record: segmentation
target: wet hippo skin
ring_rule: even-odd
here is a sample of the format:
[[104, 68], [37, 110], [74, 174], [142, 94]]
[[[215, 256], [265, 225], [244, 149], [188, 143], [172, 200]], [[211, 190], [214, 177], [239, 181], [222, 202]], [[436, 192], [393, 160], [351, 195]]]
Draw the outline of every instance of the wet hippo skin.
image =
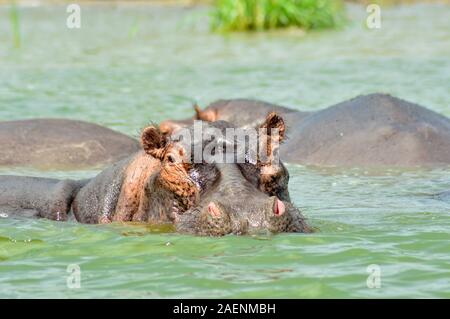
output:
[[160, 123], [161, 130], [166, 133], [170, 133], [175, 130], [192, 124], [194, 120], [212, 121], [223, 120], [234, 124], [239, 127], [253, 127], [264, 120], [268, 113], [275, 112], [283, 117], [287, 127], [290, 128], [298, 123], [312, 112], [302, 112], [283, 106], [257, 100], [245, 99], [224, 99], [213, 102], [202, 111], [198, 105], [193, 106], [196, 114], [193, 118], [182, 120], [167, 120]]
[[309, 116], [297, 126], [291, 128], [290, 140], [281, 150], [282, 158], [288, 162], [327, 166], [352, 166], [371, 167], [388, 166], [405, 167], [426, 166], [433, 167], [450, 165], [450, 119], [418, 105], [387, 95], [377, 94], [358, 97], [317, 112]]
[[38, 217], [61, 221], [66, 221], [71, 208], [71, 204], [76, 194], [81, 187], [86, 184], [88, 180], [75, 181], [73, 180], [62, 180], [36, 177], [14, 176], [4, 176], [0, 175], [0, 213], [5, 217], [19, 215], [29, 217]]
[[110, 164], [135, 152], [140, 148], [137, 140], [115, 131], [92, 123], [62, 119], [31, 119], [25, 120], [0, 122], [0, 166], [8, 166], [31, 167], [43, 169], [79, 169]]

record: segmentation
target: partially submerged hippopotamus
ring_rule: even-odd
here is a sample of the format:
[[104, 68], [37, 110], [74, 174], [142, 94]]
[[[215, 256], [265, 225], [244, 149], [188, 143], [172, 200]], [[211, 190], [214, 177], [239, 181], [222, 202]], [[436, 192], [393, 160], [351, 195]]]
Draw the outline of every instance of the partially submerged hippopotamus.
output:
[[107, 128], [91, 123], [80, 121], [61, 119], [33, 119], [25, 120], [0, 122], [0, 166], [14, 166], [31, 167], [47, 169], [77, 169], [110, 164], [130, 155], [139, 149], [139, 142], [133, 138]]
[[[266, 142], [267, 157], [252, 156], [246, 153], [245, 162], [223, 163], [209, 161], [206, 157], [200, 161], [192, 161], [192, 149], [200, 146], [201, 152], [212, 146], [214, 157], [231, 141], [203, 134], [197, 137], [190, 127], [188, 131], [195, 138], [190, 141], [183, 138], [165, 135], [154, 125], [144, 129], [141, 136], [142, 150], [114, 164], [89, 181], [78, 181], [10, 176], [0, 176], [0, 213], [41, 217], [57, 220], [67, 220], [71, 212], [77, 221], [84, 223], [109, 223], [113, 221], [131, 221], [155, 223], [173, 223], [179, 232], [207, 235], [246, 234], [262, 231], [279, 232], [311, 232], [301, 213], [291, 203], [288, 190], [289, 175], [284, 165], [273, 160], [277, 149], [276, 144], [284, 138], [284, 123], [282, 118], [272, 112], [260, 126], [266, 130], [258, 136], [258, 141]], [[224, 132], [234, 126], [227, 122], [219, 121], [212, 123], [204, 123], [205, 128], [211, 128]], [[235, 155], [237, 148], [226, 147], [225, 155]], [[276, 135], [270, 133], [275, 129], [282, 134]]]
[[[250, 125], [260, 120], [267, 112], [276, 111], [284, 116], [290, 131], [289, 139], [281, 146], [281, 158], [286, 162], [310, 165], [350, 167], [389, 167], [446, 166], [450, 164], [450, 119], [418, 105], [384, 94], [370, 94], [352, 99], [313, 113], [299, 112], [285, 107], [257, 101], [245, 100], [222, 100], [212, 104], [202, 111], [197, 108], [195, 118], [209, 121], [226, 120], [237, 123], [241, 126]], [[166, 121], [160, 125], [166, 133], [170, 133], [191, 122], [192, 120]]]

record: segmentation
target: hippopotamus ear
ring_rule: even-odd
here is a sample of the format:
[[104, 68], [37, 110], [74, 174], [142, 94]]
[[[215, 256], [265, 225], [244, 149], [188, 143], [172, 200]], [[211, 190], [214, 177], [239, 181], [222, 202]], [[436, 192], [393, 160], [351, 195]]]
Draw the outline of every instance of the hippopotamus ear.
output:
[[195, 117], [196, 120], [200, 120], [209, 122], [213, 122], [217, 120], [217, 111], [212, 109], [201, 110], [197, 103], [193, 106], [196, 114]]
[[285, 131], [286, 129], [285, 124], [283, 118], [274, 112], [272, 112], [267, 115], [265, 122], [260, 126], [260, 128], [267, 129], [267, 135], [272, 136], [270, 137], [275, 138], [274, 134], [272, 134], [274, 128], [278, 131], [278, 135], [279, 139], [278, 142], [282, 142], [285, 138]]
[[143, 148], [146, 153], [158, 159], [162, 160], [164, 156], [164, 151], [167, 144], [167, 136], [161, 132], [159, 128], [155, 126], [151, 125], [143, 129], [141, 136], [141, 143]]

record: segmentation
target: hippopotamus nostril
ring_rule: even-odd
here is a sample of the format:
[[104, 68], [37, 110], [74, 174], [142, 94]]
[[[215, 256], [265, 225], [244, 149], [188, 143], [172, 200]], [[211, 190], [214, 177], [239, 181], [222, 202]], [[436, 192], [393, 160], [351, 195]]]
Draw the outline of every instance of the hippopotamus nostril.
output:
[[217, 218], [221, 217], [221, 212], [217, 206], [214, 202], [210, 202], [207, 208], [208, 212], [212, 217]]
[[273, 211], [274, 215], [279, 216], [283, 215], [285, 212], [285, 206], [283, 202], [277, 198], [276, 197], [274, 203], [273, 207]]

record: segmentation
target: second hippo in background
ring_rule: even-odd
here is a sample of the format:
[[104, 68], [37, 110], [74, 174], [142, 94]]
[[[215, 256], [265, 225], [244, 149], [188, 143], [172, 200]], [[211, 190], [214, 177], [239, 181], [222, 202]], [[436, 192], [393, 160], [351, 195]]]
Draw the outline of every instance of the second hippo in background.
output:
[[262, 101], [247, 99], [238, 99], [226, 100], [224, 99], [214, 102], [201, 111], [199, 105], [194, 105], [195, 115], [193, 118], [182, 120], [168, 120], [160, 123], [160, 128], [163, 133], [170, 133], [180, 128], [192, 125], [194, 120], [199, 120], [211, 122], [222, 120], [232, 123], [238, 127], [255, 127], [265, 119], [270, 112], [274, 112], [283, 117], [287, 127], [295, 125], [311, 113], [309, 112], [302, 112], [282, 106]]
[[136, 139], [96, 124], [79, 121], [63, 119], [31, 119], [0, 122], [0, 166], [15, 167], [31, 167], [41, 169], [81, 169], [102, 166], [113, 163], [139, 150], [139, 143]]
[[[240, 126], [253, 125], [261, 115], [275, 109], [285, 116], [289, 134], [288, 138], [281, 148], [281, 159], [286, 162], [308, 165], [345, 167], [436, 167], [450, 165], [450, 119], [444, 116], [418, 105], [384, 94], [371, 94], [358, 97], [312, 113], [299, 112], [288, 108], [257, 101], [241, 100], [219, 101], [202, 110], [197, 109], [195, 118], [212, 121], [226, 119], [238, 122]], [[168, 133], [182, 126], [187, 120], [181, 121], [167, 121], [160, 124]]]
[[304, 164], [327, 166], [354, 167], [438, 167], [450, 165], [450, 119], [444, 116], [418, 105], [385, 94], [372, 94], [365, 96], [360, 96], [317, 112], [311, 115], [295, 128], [291, 128], [291, 134], [288, 145], [282, 151], [283, 159], [288, 162], [298, 162]]

